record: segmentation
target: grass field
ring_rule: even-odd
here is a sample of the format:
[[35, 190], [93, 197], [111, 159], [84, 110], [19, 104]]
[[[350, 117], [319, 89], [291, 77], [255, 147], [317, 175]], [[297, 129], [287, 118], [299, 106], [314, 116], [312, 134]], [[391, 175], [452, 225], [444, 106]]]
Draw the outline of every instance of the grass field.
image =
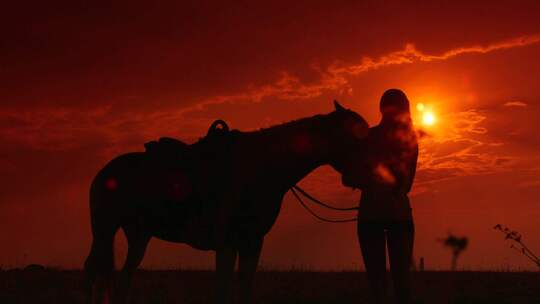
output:
[[[487, 303], [515, 304], [526, 303], [540, 303], [540, 272], [423, 272], [414, 274], [417, 303], [472, 303], [476, 304]], [[368, 288], [365, 273], [359, 272], [309, 272], [297, 271], [279, 272], [265, 271], [258, 274], [256, 282], [256, 303], [367, 303]], [[79, 271], [27, 271], [14, 270], [0, 272], [0, 304], [21, 303], [84, 303], [83, 273]], [[136, 276], [133, 303], [212, 303], [214, 279], [213, 273], [206, 271], [140, 271]]]

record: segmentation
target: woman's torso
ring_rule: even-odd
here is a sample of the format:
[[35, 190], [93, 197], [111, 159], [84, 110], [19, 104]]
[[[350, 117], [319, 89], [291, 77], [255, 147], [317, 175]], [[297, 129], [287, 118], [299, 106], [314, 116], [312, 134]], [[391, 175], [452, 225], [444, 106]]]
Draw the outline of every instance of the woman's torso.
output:
[[370, 183], [363, 189], [360, 202], [358, 217], [359, 221], [399, 221], [412, 219], [412, 212], [408, 196], [415, 175], [418, 149], [415, 133], [412, 126], [390, 127], [380, 125], [370, 129], [368, 137], [368, 152], [366, 157], [369, 165], [371, 174]]

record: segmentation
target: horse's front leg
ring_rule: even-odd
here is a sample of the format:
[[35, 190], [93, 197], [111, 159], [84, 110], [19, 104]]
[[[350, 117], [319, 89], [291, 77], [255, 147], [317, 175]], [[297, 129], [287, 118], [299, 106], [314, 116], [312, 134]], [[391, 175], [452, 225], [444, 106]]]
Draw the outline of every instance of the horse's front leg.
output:
[[231, 246], [222, 246], [216, 250], [216, 273], [217, 277], [216, 292], [216, 303], [222, 304], [227, 304], [232, 303], [232, 284], [237, 254], [237, 250]]
[[252, 236], [243, 240], [239, 247], [239, 269], [240, 291], [240, 303], [245, 304], [252, 303], [253, 293], [253, 283], [259, 260], [263, 242], [263, 236]]

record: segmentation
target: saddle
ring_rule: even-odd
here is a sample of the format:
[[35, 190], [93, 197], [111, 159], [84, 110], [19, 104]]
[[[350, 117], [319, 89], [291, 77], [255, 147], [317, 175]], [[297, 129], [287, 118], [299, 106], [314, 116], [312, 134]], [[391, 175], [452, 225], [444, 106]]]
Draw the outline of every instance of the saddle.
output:
[[[144, 144], [146, 154], [152, 159], [168, 163], [172, 161], [177, 161], [185, 158], [190, 146], [182, 141], [169, 137], [162, 137], [155, 141], [151, 141]], [[219, 142], [223, 143], [226, 136], [230, 131], [226, 122], [222, 120], [217, 120], [212, 123], [209, 129], [206, 136], [199, 141], [202, 142], [214, 142], [214, 146]], [[210, 147], [214, 149], [219, 147]]]
[[157, 141], [151, 141], [144, 144], [146, 153], [152, 156], [166, 156], [168, 159], [170, 156], [182, 154], [188, 146], [188, 144], [176, 139], [168, 137], [162, 137]]
[[145, 144], [148, 169], [153, 172], [154, 182], [160, 187], [164, 188], [164, 192], [170, 192], [179, 179], [185, 179], [194, 184], [193, 192], [203, 193], [207, 193], [220, 190], [232, 170], [231, 157], [231, 148], [236, 142], [238, 131], [230, 131], [226, 122], [222, 120], [216, 120], [211, 125], [205, 137], [193, 144], [189, 145], [179, 140], [168, 137], [163, 137], [156, 141], [152, 141]]

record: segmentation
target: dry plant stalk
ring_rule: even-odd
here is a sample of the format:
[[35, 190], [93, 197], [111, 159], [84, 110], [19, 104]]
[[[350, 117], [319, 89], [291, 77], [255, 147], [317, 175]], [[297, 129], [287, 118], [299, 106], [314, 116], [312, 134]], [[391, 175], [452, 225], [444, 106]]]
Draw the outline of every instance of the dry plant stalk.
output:
[[522, 235], [518, 232], [514, 231], [503, 225], [498, 224], [494, 226], [494, 230], [498, 230], [505, 234], [505, 240], [512, 242], [509, 247], [519, 252], [533, 262], [540, 268], [540, 259], [526, 246], [522, 239]]

